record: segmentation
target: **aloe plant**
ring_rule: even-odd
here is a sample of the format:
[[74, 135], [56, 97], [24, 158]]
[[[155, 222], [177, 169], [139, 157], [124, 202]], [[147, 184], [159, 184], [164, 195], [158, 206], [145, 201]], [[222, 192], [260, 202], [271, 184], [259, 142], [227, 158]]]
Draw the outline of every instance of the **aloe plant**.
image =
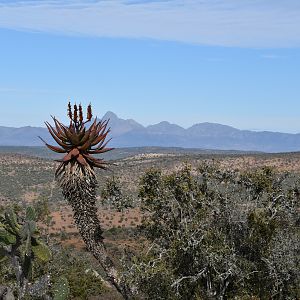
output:
[[26, 210], [26, 215], [22, 218], [18, 217], [14, 210], [12, 208], [8, 208], [0, 217], [0, 262], [9, 258], [14, 269], [17, 284], [18, 294], [18, 299], [23, 299], [28, 291], [28, 284], [32, 278], [32, 268], [35, 261], [38, 260], [45, 262], [49, 261], [51, 257], [51, 253], [49, 249], [40, 238], [36, 223], [37, 216], [34, 208], [28, 207]]
[[98, 261], [101, 265], [106, 273], [108, 281], [112, 284], [125, 299], [129, 299], [129, 292], [127, 288], [120, 279], [117, 270], [107, 252], [103, 239], [103, 231], [97, 215], [96, 196], [97, 180], [95, 168], [105, 169], [108, 163], [100, 158], [96, 158], [94, 154], [101, 154], [113, 149], [106, 147], [107, 143], [106, 139], [110, 131], [108, 127], [108, 121], [97, 121], [97, 117], [94, 121], [88, 128], [87, 124], [92, 120], [92, 109], [90, 104], [88, 107], [86, 121], [84, 121], [82, 106], [74, 105], [73, 112], [70, 102], [68, 108], [68, 115], [70, 119], [70, 125], [68, 126], [63, 124], [53, 117], [54, 125], [52, 126], [47, 122], [45, 123], [51, 135], [58, 146], [54, 146], [45, 142], [46, 146], [51, 150], [55, 152], [64, 154], [63, 158], [58, 162], [61, 162], [56, 171], [56, 179], [61, 187], [64, 197], [72, 207], [75, 223], [88, 249]]

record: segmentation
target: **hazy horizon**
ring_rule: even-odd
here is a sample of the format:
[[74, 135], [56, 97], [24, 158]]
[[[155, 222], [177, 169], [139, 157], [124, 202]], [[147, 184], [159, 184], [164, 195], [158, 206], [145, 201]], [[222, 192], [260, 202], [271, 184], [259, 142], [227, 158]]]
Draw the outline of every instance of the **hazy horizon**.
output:
[[[235, 128], [235, 129], [244, 130], [256, 132], [261, 132], [265, 131], [282, 133], [299, 134], [300, 132], [292, 132], [274, 131], [266, 129], [246, 128], [238, 128], [233, 126], [229, 124], [223, 124], [215, 122], [204, 121], [195, 123], [190, 126], [185, 127], [175, 123], [170, 122], [167, 120], [162, 120], [156, 123], [142, 124], [144, 123], [137, 122], [145, 128], [149, 126], [156, 125], [160, 123], [166, 122], [173, 125], [177, 125], [181, 127], [181, 128], [188, 129], [194, 125], [206, 123], [213, 124], [228, 126]], [[19, 128], [25, 127], [29, 127], [46, 128], [45, 124], [41, 124], [40, 126], [35, 126], [28, 124], [27, 125], [19, 126], [12, 126], [0, 125], [0, 127]], [[114, 112], [108, 111], [104, 114], [102, 115], [98, 115], [95, 117], [102, 119], [107, 113], [111, 113], [115, 114]], [[121, 116], [117, 115], [116, 115], [119, 119], [126, 120], [130, 120], [137, 121], [131, 118], [122, 118]], [[68, 117], [66, 117], [62, 119], [63, 123], [68, 124]], [[49, 120], [51, 124], [51, 116]]]

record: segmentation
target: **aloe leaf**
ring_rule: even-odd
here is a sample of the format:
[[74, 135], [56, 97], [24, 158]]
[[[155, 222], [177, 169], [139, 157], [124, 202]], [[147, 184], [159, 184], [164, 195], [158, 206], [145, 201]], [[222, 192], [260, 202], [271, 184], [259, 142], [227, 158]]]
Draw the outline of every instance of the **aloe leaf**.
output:
[[52, 289], [53, 295], [53, 300], [64, 300], [68, 299], [70, 291], [69, 284], [69, 283], [66, 277], [62, 276], [55, 282]]

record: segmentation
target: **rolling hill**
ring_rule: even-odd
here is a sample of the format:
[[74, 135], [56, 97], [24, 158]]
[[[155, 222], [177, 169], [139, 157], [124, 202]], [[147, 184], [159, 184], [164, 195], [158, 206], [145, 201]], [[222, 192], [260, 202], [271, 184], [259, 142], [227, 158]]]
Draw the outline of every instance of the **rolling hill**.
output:
[[[300, 150], [300, 134], [294, 134], [264, 131], [260, 132], [245, 130], [240, 130], [230, 126], [208, 122], [196, 124], [186, 129], [174, 124], [165, 121], [152, 125], [146, 127], [131, 119], [122, 119], [112, 112], [107, 112], [102, 119], [110, 119], [111, 134], [112, 140], [109, 144], [114, 147], [173, 147], [224, 150], [256, 151], [271, 152], [288, 152]], [[40, 136], [47, 141], [51, 140], [46, 128], [29, 126], [18, 128], [0, 126], [0, 146], [43, 146], [38, 136]]]

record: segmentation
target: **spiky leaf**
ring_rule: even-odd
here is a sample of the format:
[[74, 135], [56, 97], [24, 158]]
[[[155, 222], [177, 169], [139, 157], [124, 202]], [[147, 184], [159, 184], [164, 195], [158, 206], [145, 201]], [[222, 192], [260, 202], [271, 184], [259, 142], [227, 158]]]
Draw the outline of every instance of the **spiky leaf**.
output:
[[64, 300], [68, 299], [70, 291], [69, 284], [69, 283], [66, 277], [62, 276], [55, 282], [55, 283], [52, 289], [53, 295], [53, 300]]
[[80, 104], [79, 111], [77, 105], [74, 105], [74, 110], [72, 114], [72, 107], [69, 102], [68, 109], [68, 114], [71, 121], [69, 126], [65, 126], [53, 117], [54, 122], [54, 126], [47, 122], [45, 122], [48, 131], [55, 141], [60, 147], [50, 145], [41, 138], [41, 139], [50, 150], [60, 153], [66, 153], [66, 154], [61, 161], [62, 163], [57, 170], [56, 175], [59, 175], [62, 168], [69, 163], [75, 161], [82, 167], [93, 167], [105, 169], [107, 163], [100, 159], [91, 156], [94, 154], [100, 154], [112, 150], [112, 148], [106, 148], [107, 142], [105, 142], [107, 136], [110, 131], [108, 127], [108, 121], [101, 121], [97, 122], [97, 117], [88, 129], [85, 124], [90, 121], [92, 117], [91, 104], [88, 108], [87, 120], [83, 122], [82, 108]]

